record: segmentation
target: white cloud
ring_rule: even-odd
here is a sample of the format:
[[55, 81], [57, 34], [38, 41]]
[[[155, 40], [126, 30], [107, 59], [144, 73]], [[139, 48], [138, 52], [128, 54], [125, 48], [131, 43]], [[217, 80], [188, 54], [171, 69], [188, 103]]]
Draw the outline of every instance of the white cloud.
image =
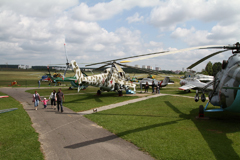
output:
[[37, 1], [29, 0], [16, 0], [12, 1], [6, 0], [1, 0], [0, 3], [1, 9], [4, 10], [11, 10], [20, 15], [22, 15], [32, 17], [46, 18], [51, 17], [56, 15], [61, 14], [67, 9], [76, 5], [79, 3], [78, 0], [67, 0], [69, 1], [63, 0], [50, 0], [52, 1], [46, 0]]
[[143, 16], [139, 16], [139, 13], [136, 13], [132, 16], [125, 19], [129, 22], [127, 23], [139, 22], [143, 21], [144, 17]]
[[112, 1], [104, 3], [98, 3], [95, 5], [91, 7], [89, 7], [86, 3], [82, 3], [78, 6], [73, 8], [72, 11], [73, 17], [79, 20], [90, 21], [96, 21], [109, 19], [125, 10], [129, 10], [135, 7], [152, 7], [157, 5], [158, 3], [159, 5], [159, 0], [140, 0], [142, 1], [134, 0], [112, 0]]
[[187, 20], [188, 21], [196, 19], [200, 20], [204, 22], [216, 21], [220, 21], [221, 25], [225, 25], [229, 23], [235, 23], [236, 20], [239, 20], [240, 14], [238, 7], [239, 4], [238, 1], [232, 0], [228, 1], [222, 0], [207, 0], [209, 1], [201, 0], [196, 0], [192, 1], [184, 0], [171, 0], [167, 1], [163, 1], [156, 7], [152, 10], [149, 19], [149, 23], [157, 27], [162, 31], [167, 30], [174, 30], [177, 25], [185, 24]]

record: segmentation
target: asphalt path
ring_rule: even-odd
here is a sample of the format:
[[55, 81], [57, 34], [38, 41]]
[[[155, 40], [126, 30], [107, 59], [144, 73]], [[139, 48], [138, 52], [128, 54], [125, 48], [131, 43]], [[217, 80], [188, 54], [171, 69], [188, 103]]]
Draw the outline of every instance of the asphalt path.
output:
[[153, 159], [152, 157], [141, 151], [135, 145], [120, 138], [108, 131], [99, 126], [95, 123], [65, 107], [64, 108], [64, 112], [60, 113], [55, 110], [51, 109], [51, 105], [48, 105], [47, 109], [43, 109], [43, 106], [41, 102], [37, 112], [34, 108], [34, 104], [32, 102], [32, 94], [24, 92], [26, 90], [34, 88], [0, 88], [0, 91], [11, 96], [21, 103], [26, 111], [29, 115], [36, 131], [39, 135], [39, 140], [41, 144], [41, 148], [44, 154], [46, 160], [77, 160], [81, 159], [92, 160], [134, 160], [146, 160]]

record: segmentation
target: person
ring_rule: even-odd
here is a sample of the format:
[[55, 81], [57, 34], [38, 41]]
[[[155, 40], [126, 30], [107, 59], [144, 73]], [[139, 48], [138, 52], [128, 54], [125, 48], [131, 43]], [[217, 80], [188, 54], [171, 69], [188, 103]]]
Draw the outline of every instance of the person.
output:
[[141, 92], [142, 94], [142, 81], [140, 81], [140, 86]]
[[40, 101], [43, 102], [44, 108], [43, 108], [44, 110], [47, 106], [47, 103], [49, 100], [48, 101], [45, 97], [44, 100]]
[[57, 99], [56, 92], [54, 89], [53, 92], [50, 94], [49, 98], [51, 101], [51, 107], [54, 108], [55, 111], [56, 107], [56, 103]]
[[154, 93], [154, 90], [155, 84], [153, 79], [152, 84], [152, 93]]
[[33, 98], [32, 102], [34, 102], [35, 109], [36, 111], [39, 104], [39, 100], [40, 102], [41, 100], [40, 96], [37, 92], [36, 90], [34, 95], [33, 93]]
[[160, 84], [159, 81], [156, 87], [156, 93], [160, 94]]
[[59, 88], [59, 89], [56, 95], [57, 95], [57, 107], [59, 112], [59, 104], [61, 107], [61, 112], [63, 112], [63, 109], [62, 104], [64, 101], [64, 95], [62, 91], [61, 92], [61, 88]]
[[146, 82], [145, 89], [145, 94], [147, 92], [148, 94], [148, 90], [149, 86], [148, 82]]
[[40, 88], [41, 83], [39, 79], [38, 84], [38, 88]]

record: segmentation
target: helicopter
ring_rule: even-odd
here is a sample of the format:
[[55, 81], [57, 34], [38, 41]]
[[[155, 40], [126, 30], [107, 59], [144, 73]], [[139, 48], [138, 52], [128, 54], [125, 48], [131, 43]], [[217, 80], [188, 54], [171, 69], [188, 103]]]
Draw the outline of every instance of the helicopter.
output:
[[[136, 89], [136, 84], [134, 84], [125, 80], [125, 73], [119, 65], [115, 63], [114, 62], [110, 64], [111, 66], [111, 68], [109, 68], [105, 69], [103, 73], [101, 74], [90, 76], [84, 77], [78, 65], [75, 60], [71, 60], [71, 65], [75, 73], [75, 75], [78, 81], [79, 86], [81, 85], [87, 86], [89, 85], [97, 87], [101, 87], [100, 88], [97, 92], [98, 95], [101, 95], [101, 91], [117, 91], [121, 93], [122, 89], [129, 90], [129, 88], [133, 88], [135, 93]], [[103, 66], [103, 67], [99, 67], [101, 68], [105, 67], [106, 65]], [[80, 91], [80, 87], [78, 89], [78, 91]]]
[[[218, 112], [225, 111], [240, 112], [240, 56], [240, 43], [238, 42], [234, 44], [226, 46], [222, 45], [202, 46], [189, 48], [161, 53], [156, 53], [156, 54], [145, 57], [138, 58], [133, 60], [127, 60], [119, 62], [121, 63], [127, 63], [131, 62], [159, 56], [171, 54], [186, 51], [197, 49], [225, 49], [220, 51], [213, 53], [201, 59], [188, 67], [187, 69], [191, 69], [202, 62], [216, 55], [226, 51], [231, 50], [233, 55], [227, 60], [223, 60], [222, 66], [222, 70], [217, 73], [212, 82], [207, 84], [201, 88], [202, 93], [201, 100], [204, 101], [206, 100], [204, 93], [212, 84], [212, 90], [208, 93], [209, 99], [205, 107], [199, 105], [199, 116], [203, 116], [204, 112]], [[207, 110], [209, 103], [215, 106], [219, 106], [221, 108]], [[198, 92], [196, 92], [195, 101], [199, 100]]]

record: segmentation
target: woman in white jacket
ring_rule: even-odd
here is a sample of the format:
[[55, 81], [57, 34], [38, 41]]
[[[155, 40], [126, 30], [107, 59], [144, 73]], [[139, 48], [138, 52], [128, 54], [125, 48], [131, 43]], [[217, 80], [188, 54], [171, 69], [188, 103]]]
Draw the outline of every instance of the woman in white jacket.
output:
[[51, 99], [51, 107], [54, 108], [55, 111], [56, 107], [56, 103], [57, 99], [56, 92], [54, 89], [53, 91], [50, 95], [49, 99]]

